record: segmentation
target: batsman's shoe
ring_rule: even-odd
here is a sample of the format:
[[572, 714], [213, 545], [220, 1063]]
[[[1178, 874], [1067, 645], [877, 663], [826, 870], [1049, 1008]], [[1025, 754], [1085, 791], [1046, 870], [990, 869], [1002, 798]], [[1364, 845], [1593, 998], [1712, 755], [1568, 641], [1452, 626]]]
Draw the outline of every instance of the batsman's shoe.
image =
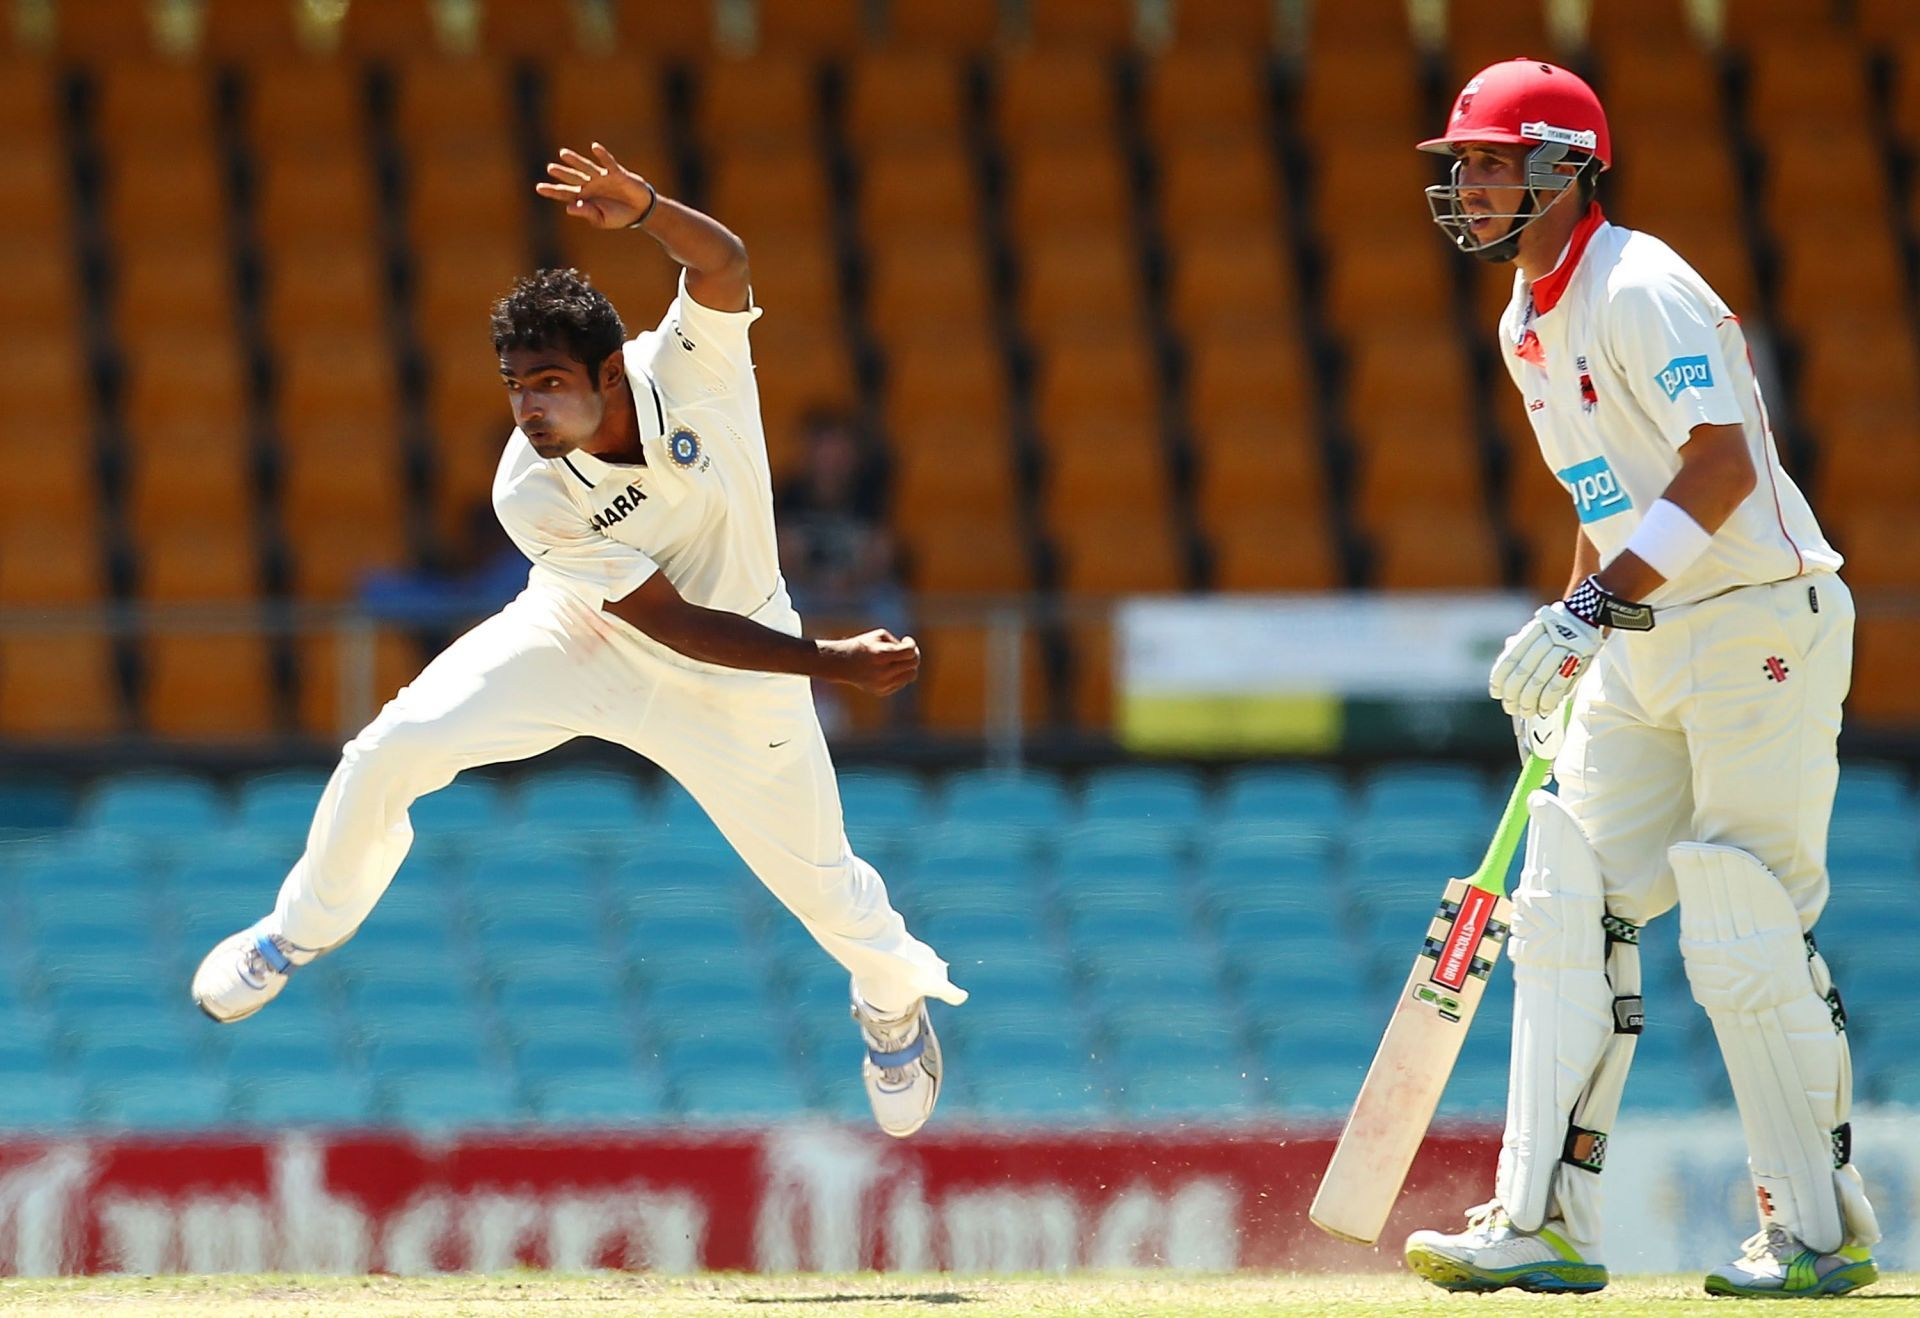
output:
[[1846, 1294], [1878, 1280], [1878, 1269], [1866, 1246], [1843, 1246], [1837, 1253], [1819, 1254], [1778, 1224], [1774, 1224], [1744, 1242], [1742, 1257], [1706, 1275], [1705, 1290], [1714, 1295], [1788, 1299]]
[[924, 998], [899, 1017], [885, 1018], [874, 1015], [855, 995], [852, 1013], [867, 1046], [861, 1073], [876, 1122], [888, 1135], [903, 1139], [920, 1129], [932, 1114], [939, 1095], [942, 1067], [939, 1043], [931, 1025]]
[[254, 1014], [281, 993], [294, 969], [311, 961], [316, 952], [294, 946], [287, 939], [256, 924], [219, 942], [203, 960], [192, 979], [192, 1000], [208, 1016], [221, 1023], [233, 1023]]
[[1608, 1273], [1592, 1248], [1582, 1249], [1566, 1236], [1562, 1224], [1552, 1221], [1532, 1233], [1515, 1227], [1497, 1200], [1469, 1210], [1467, 1230], [1450, 1234], [1428, 1230], [1413, 1233], [1405, 1245], [1405, 1259], [1412, 1272], [1449, 1291], [1486, 1292], [1509, 1288], [1545, 1293], [1581, 1293], [1598, 1291], [1607, 1285]]

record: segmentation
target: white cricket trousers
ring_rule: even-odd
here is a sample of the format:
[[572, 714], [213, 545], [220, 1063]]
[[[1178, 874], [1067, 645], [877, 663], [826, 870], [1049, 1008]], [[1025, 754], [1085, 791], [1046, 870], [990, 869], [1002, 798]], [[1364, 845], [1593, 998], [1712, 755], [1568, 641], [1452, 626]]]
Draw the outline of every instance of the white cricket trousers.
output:
[[664, 658], [662, 648], [622, 622], [554, 587], [536, 584], [442, 652], [349, 743], [324, 792], [301, 856], [280, 890], [271, 927], [299, 947], [325, 949], [345, 939], [367, 918], [406, 856], [414, 839], [408, 811], [415, 799], [442, 788], [464, 769], [533, 757], [578, 736], [594, 736], [628, 747], [666, 770], [688, 790], [759, 879], [851, 975], [860, 997], [880, 1014], [899, 1014], [923, 996], [959, 1004], [967, 995], [948, 980], [946, 963], [907, 931], [875, 869], [852, 853], [845, 836], [836, 779], [806, 678], [746, 672], [698, 671]]
[[1695, 841], [1740, 848], [1758, 858], [1780, 880], [1810, 931], [1827, 901], [1826, 843], [1837, 774], [1836, 740], [1851, 676], [1854, 606], [1850, 591], [1836, 574], [1821, 572], [1767, 585], [1746, 587], [1696, 604], [1660, 610], [1651, 632], [1613, 634], [1576, 690], [1566, 741], [1555, 765], [1560, 794], [1595, 849], [1611, 914], [1641, 926], [1675, 906], [1678, 896], [1666, 852], [1674, 842]]

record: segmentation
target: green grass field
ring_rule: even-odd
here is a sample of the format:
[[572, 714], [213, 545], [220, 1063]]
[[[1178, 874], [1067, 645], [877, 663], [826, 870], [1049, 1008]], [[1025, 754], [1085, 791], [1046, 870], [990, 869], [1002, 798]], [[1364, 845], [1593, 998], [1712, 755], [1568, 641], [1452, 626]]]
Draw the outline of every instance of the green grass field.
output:
[[[956, 1318], [1035, 1318], [1047, 1315], [1099, 1315], [1103, 1318], [1264, 1314], [1396, 1315], [1405, 1313], [1586, 1312], [1663, 1315], [1728, 1314], [1752, 1302], [1707, 1298], [1697, 1276], [1627, 1278], [1594, 1297], [1546, 1297], [1505, 1293], [1492, 1297], [1452, 1297], [1405, 1275], [1176, 1277], [1154, 1276], [988, 1279], [859, 1275], [786, 1277], [723, 1275], [676, 1279], [621, 1275], [573, 1277], [526, 1273], [479, 1277], [267, 1277], [67, 1278], [0, 1281], [0, 1312], [31, 1312], [37, 1315], [191, 1314], [196, 1315], [445, 1315], [644, 1315], [752, 1318], [825, 1318], [829, 1315], [952, 1315]], [[1920, 1273], [1888, 1275], [1854, 1299], [1872, 1302], [1875, 1318], [1920, 1311]]]

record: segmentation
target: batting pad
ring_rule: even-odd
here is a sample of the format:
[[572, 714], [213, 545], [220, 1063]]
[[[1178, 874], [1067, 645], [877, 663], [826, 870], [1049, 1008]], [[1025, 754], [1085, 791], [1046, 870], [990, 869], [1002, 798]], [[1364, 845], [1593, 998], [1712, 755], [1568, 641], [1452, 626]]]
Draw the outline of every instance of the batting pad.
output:
[[1805, 940], [1797, 910], [1776, 877], [1753, 855], [1735, 848], [1690, 842], [1669, 849], [1681, 910], [1681, 949], [1692, 992], [1713, 1023], [1740, 1112], [1762, 1225], [1778, 1222], [1819, 1253], [1878, 1240], [1877, 1224], [1849, 1162], [1850, 1059], [1839, 1013], [1822, 991], [1827, 971]]
[[1507, 1121], [1496, 1184], [1497, 1195], [1516, 1226], [1532, 1232], [1544, 1224], [1575, 1105], [1588, 1088], [1614, 1032], [1614, 990], [1606, 975], [1607, 944], [1603, 885], [1596, 856], [1566, 806], [1551, 794], [1536, 791], [1529, 799], [1530, 830], [1520, 882], [1513, 896], [1513, 920], [1508, 945], [1516, 985]]

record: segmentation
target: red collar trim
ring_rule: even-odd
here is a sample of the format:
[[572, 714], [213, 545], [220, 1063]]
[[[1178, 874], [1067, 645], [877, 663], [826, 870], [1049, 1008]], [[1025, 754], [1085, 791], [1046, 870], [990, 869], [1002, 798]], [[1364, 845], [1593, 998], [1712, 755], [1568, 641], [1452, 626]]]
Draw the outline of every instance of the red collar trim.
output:
[[1592, 236], [1605, 221], [1599, 203], [1595, 200], [1578, 223], [1571, 237], [1566, 255], [1551, 272], [1535, 281], [1530, 287], [1534, 313], [1540, 316], [1553, 310], [1565, 292]]

